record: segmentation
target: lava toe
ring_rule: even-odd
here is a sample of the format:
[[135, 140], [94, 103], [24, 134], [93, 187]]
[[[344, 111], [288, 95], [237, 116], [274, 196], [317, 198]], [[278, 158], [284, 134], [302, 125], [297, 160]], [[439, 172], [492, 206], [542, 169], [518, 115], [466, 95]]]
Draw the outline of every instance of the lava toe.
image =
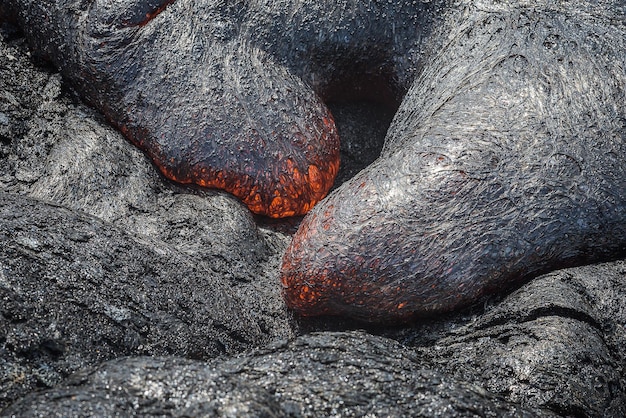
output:
[[[475, 10], [451, 20], [441, 33], [441, 42], [404, 100], [389, 131], [381, 158], [330, 195], [306, 216], [285, 255], [281, 275], [287, 305], [303, 315], [343, 315], [370, 321], [397, 321], [457, 309], [477, 301], [481, 296], [508, 288], [524, 280], [553, 269], [623, 256], [626, 250], [626, 116], [623, 101], [626, 85], [623, 29], [609, 25], [598, 16], [591, 19], [575, 12], [567, 17], [552, 13], [514, 14]], [[585, 34], [604, 32], [603, 41]]]

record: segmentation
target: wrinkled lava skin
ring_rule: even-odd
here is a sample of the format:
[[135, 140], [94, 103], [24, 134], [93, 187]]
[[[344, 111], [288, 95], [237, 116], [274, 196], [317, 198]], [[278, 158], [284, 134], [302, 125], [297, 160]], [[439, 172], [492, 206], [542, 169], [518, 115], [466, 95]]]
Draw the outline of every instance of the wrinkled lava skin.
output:
[[284, 256], [281, 277], [288, 306], [304, 315], [343, 315], [369, 321], [402, 321], [464, 307], [482, 297], [551, 269], [626, 255], [626, 6], [623, 0], [560, 2], [554, 0], [364, 1], [323, 1], [264, 0], [231, 2], [200, 0], [5, 0], [5, 11], [12, 11], [38, 52], [54, 62], [81, 95], [150, 156], [168, 178], [181, 182], [225, 189], [239, 197], [252, 211], [276, 217], [305, 213], [328, 192], [338, 168], [338, 139], [332, 118], [322, 101], [349, 94], [400, 103], [380, 158], [317, 205], [306, 216]]
[[326, 198], [305, 217], [284, 257], [281, 277], [287, 304], [303, 315], [341, 315], [374, 322], [402, 321], [465, 307], [484, 296], [556, 268], [626, 255], [626, 2], [578, 2], [559, 7], [555, 2], [473, 2], [460, 11], [450, 11], [431, 38], [430, 50], [424, 57], [423, 69], [404, 98], [388, 132], [381, 157]]
[[[14, 15], [37, 53], [53, 62], [86, 101], [101, 111], [126, 137], [143, 150], [170, 180], [226, 190], [241, 199], [253, 212], [273, 217], [280, 217], [304, 214], [328, 192], [339, 169], [339, 141], [332, 116], [320, 98], [328, 88], [327, 81], [336, 79], [345, 66], [363, 62], [363, 77], [370, 73], [375, 78], [395, 53], [391, 33], [383, 33], [389, 25], [378, 17], [369, 18], [364, 5], [353, 4], [337, 5], [337, 18], [319, 32], [315, 25], [328, 11], [317, 5], [302, 7], [295, 2], [281, 4], [259, 1], [156, 0], [3, 0], [5, 12]], [[345, 28], [357, 24], [367, 24], [376, 35], [371, 40], [364, 35], [350, 40]], [[373, 60], [366, 60], [363, 51], [368, 51]]]
[[[55, 64], [83, 99], [102, 112], [129, 140], [142, 149], [169, 180], [229, 191], [256, 213], [276, 218], [304, 214], [329, 192], [339, 168], [339, 140], [333, 119], [323, 101], [339, 90], [360, 96], [381, 96], [370, 87], [384, 80], [385, 88], [381, 98], [397, 103], [408, 88], [414, 68], [410, 58], [426, 25], [422, 4], [378, 5], [373, 11], [368, 2], [349, 0], [337, 2], [166, 0], [3, 0], [2, 13], [14, 16], [37, 53]], [[406, 21], [408, 25], [391, 30], [396, 21]], [[367, 87], [352, 86], [356, 79]]]

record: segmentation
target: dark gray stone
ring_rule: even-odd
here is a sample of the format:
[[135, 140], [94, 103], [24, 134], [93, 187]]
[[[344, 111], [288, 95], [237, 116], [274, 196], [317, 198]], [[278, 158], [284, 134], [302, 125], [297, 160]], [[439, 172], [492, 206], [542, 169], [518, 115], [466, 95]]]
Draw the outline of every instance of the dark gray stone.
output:
[[178, 187], [163, 178], [144, 155], [84, 105], [73, 101], [66, 93], [56, 98], [44, 92], [51, 90], [48, 85], [58, 85], [61, 76], [48, 68], [35, 68], [29, 60], [23, 37], [7, 43], [0, 41], [0, 57], [6, 61], [0, 67], [0, 91], [13, 99], [0, 102], [7, 109], [13, 136], [1, 146], [5, 153], [0, 162], [0, 184], [5, 191], [26, 195], [86, 212], [133, 234], [145, 235], [170, 244], [229, 281], [235, 291], [245, 295], [250, 307], [261, 318], [268, 334], [286, 337], [291, 333], [279, 288], [275, 285], [279, 259], [273, 255], [285, 248], [287, 238], [266, 229], [259, 229], [248, 210], [227, 193]]
[[289, 343], [279, 343], [227, 361], [215, 361], [208, 364], [173, 358], [132, 358], [113, 361], [75, 375], [54, 389], [28, 396], [4, 412], [6, 416], [191, 416], [280, 416], [303, 417], [334, 416], [491, 417], [553, 416], [547, 411], [526, 409], [499, 399], [479, 386], [461, 382], [436, 371], [422, 368], [414, 354], [394, 341], [360, 332], [346, 333], [322, 333], [305, 335]]
[[195, 358], [209, 358], [219, 355], [232, 354], [268, 341], [268, 336], [259, 323], [234, 293], [225, 279], [169, 246], [146, 237], [132, 236], [104, 223], [99, 219], [64, 208], [16, 195], [0, 193], [0, 365], [0, 406], [38, 386], [52, 386], [77, 369], [109, 359], [130, 354], [162, 355], [171, 354]]
[[404, 343], [420, 345], [422, 364], [447, 372], [459, 379], [475, 382], [490, 391], [522, 405], [547, 408], [565, 416], [598, 416], [615, 417], [626, 416], [626, 307], [626, 262], [619, 261], [557, 271], [537, 278], [457, 328], [443, 333], [433, 342], [424, 347], [421, 338], [406, 338]]
[[[595, 416], [622, 417], [626, 408], [626, 329], [626, 261], [614, 262], [561, 270], [536, 278], [508, 295], [494, 297], [459, 313], [419, 320], [403, 326], [369, 327], [369, 331], [391, 338], [415, 350], [420, 366], [442, 372], [462, 381], [471, 382], [508, 401], [525, 407], [547, 409], [561, 416]], [[308, 319], [303, 324], [307, 332], [329, 329], [345, 329], [356, 325], [339, 318]]]

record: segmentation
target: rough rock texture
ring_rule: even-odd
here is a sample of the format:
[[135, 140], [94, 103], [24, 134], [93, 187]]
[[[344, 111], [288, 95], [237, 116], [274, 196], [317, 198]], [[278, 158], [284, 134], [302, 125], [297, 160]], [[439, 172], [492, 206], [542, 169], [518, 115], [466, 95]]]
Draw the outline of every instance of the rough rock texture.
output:
[[[88, 213], [131, 233], [146, 235], [172, 245], [208, 268], [229, 279], [231, 285], [244, 293], [255, 291], [257, 299], [250, 299], [257, 312], [268, 312], [267, 317], [275, 318], [278, 304], [284, 313], [279, 293], [275, 285], [275, 273], [268, 268], [258, 268], [266, 263], [277, 263], [269, 256], [280, 249], [269, 248], [282, 245], [280, 239], [266, 240], [265, 236], [273, 232], [260, 230], [248, 210], [234, 198], [226, 193], [179, 188], [163, 178], [140, 152], [84, 105], [75, 103], [63, 91], [64, 87], [59, 74], [46, 67], [35, 70], [26, 55], [27, 48], [22, 37], [9, 44], [2, 44], [2, 57], [6, 60], [3, 66], [2, 90], [4, 99], [1, 104], [5, 109], [7, 135], [3, 137], [0, 182], [4, 191], [27, 195]], [[285, 330], [284, 322], [274, 326], [268, 318], [268, 326], [280, 334]]]
[[626, 262], [620, 261], [558, 271], [539, 277], [516, 291], [465, 325], [441, 335], [433, 344], [423, 345], [423, 341], [413, 335], [405, 342], [409, 345], [417, 344], [423, 365], [447, 372], [459, 379], [473, 381], [491, 392], [528, 407], [540, 406], [567, 416], [603, 416], [618, 417], [626, 415], [626, 301]]
[[[101, 412], [140, 411], [172, 416], [178, 406], [192, 414], [219, 412], [227, 416], [291, 415], [312, 416], [313, 406], [324, 415], [342, 416], [396, 405], [397, 411], [442, 416], [536, 415], [624, 417], [626, 402], [626, 268], [623, 261], [563, 270], [537, 278], [508, 295], [500, 295], [462, 312], [396, 327], [371, 327], [338, 318], [294, 319], [284, 306], [277, 277], [280, 259], [299, 220], [279, 222], [254, 217], [235, 199], [223, 193], [182, 188], [165, 181], [145, 157], [94, 112], [79, 102], [56, 71], [29, 56], [25, 42], [16, 31], [4, 26], [0, 40], [0, 188], [3, 192], [0, 266], [0, 410], [20, 401], [0, 415], [38, 410], [49, 416], [67, 416], [68, 409]], [[377, 152], [363, 151], [363, 136], [383, 135], [390, 116], [372, 106], [331, 104], [344, 150], [342, 161], [371, 162]], [[230, 323], [228, 310], [213, 311], [204, 301], [218, 297], [217, 289], [238, 316]], [[139, 357], [95, 365], [104, 359], [134, 354], [184, 357]], [[210, 357], [265, 345], [269, 346], [231, 358]], [[58, 398], [64, 392], [101, 399], [100, 406], [85, 399]], [[148, 291], [144, 277], [157, 278], [163, 291]], [[108, 382], [127, 382], [132, 391], [104, 385]], [[325, 333], [301, 336], [289, 343], [278, 343], [314, 330]], [[183, 403], [183, 388], [198, 395]], [[383, 142], [368, 139], [370, 149], [379, 150]], [[102, 353], [90, 343], [100, 337], [109, 337], [101, 341]], [[79, 374], [64, 381], [66, 374], [80, 368]], [[352, 333], [345, 330], [366, 327], [367, 332]], [[215, 327], [217, 319], [225, 321], [225, 328]], [[144, 293], [143, 303], [137, 303], [137, 292]], [[219, 348], [219, 340], [233, 345]]]
[[262, 326], [235, 296], [224, 277], [195, 264], [193, 260], [172, 248], [147, 237], [131, 236], [100, 220], [56, 205], [51, 205], [16, 195], [0, 193], [0, 314], [3, 318], [0, 329], [1, 353], [0, 384], [7, 390], [0, 399], [3, 404], [16, 395], [32, 389], [38, 384], [51, 385], [81, 367], [124, 355], [139, 354], [163, 355], [172, 354], [195, 358], [209, 358], [223, 354], [231, 354], [267, 341], [269, 335], [262, 331]]
[[[293, 336], [296, 327], [282, 300], [277, 274], [288, 236], [280, 232], [293, 230], [295, 222], [273, 223], [263, 219], [254, 219], [243, 205], [227, 193], [178, 187], [161, 177], [146, 157], [90, 109], [77, 102], [56, 71], [46, 65], [34, 67], [24, 39], [11, 27], [5, 25], [0, 43], [0, 181], [2, 191], [37, 199], [38, 203], [6, 195], [8, 212], [21, 217], [20, 224], [28, 225], [32, 216], [32, 231], [51, 248], [37, 247], [39, 240], [18, 242], [8, 219], [4, 219], [5, 239], [13, 243], [2, 250], [2, 267], [17, 261], [23, 269], [33, 263], [26, 253], [14, 260], [10, 249], [30, 244], [39, 270], [7, 274], [0, 289], [3, 293], [2, 342], [3, 346], [0, 408], [35, 387], [51, 386], [76, 369], [110, 357], [133, 354], [175, 354], [206, 358], [225, 351], [230, 353], [274, 339]], [[345, 178], [365, 166], [379, 152], [390, 116], [387, 110], [375, 106], [360, 115], [358, 124], [339, 124], [346, 161]], [[203, 284], [213, 283], [243, 314], [231, 323], [224, 320], [225, 329], [210, 331], [212, 314], [225, 315], [204, 304], [194, 315], [192, 307], [203, 298], [207, 301], [220, 294], [204, 296]], [[82, 254], [83, 270], [95, 270], [95, 280], [83, 295], [86, 300], [68, 298], [48, 282], [39, 281], [37, 272], [53, 281], [64, 271], [72, 273], [72, 281], [82, 277], [73, 261]], [[155, 298], [153, 306], [139, 307], [130, 295], [143, 286], [143, 273], [149, 273], [166, 282], [148, 293]], [[84, 237], [98, 241], [97, 251], [90, 251], [89, 243], [74, 242], [72, 223], [78, 228], [99, 230]], [[150, 334], [146, 324], [124, 324], [124, 318], [132, 313], [148, 323], [160, 315], [170, 315], [170, 323], [154, 324]], [[64, 313], [58, 318], [44, 318], [39, 295], [50, 287], [48, 302]], [[153, 341], [166, 326], [178, 325], [192, 329], [178, 331], [160, 346]], [[339, 123], [355, 114], [358, 104], [334, 104]], [[10, 314], [9, 309], [40, 309], [21, 329], [10, 330], [27, 319]], [[175, 297], [182, 305], [163, 302], [163, 292], [177, 288], [182, 273], [189, 286], [177, 289]], [[129, 296], [125, 301], [112, 293], [100, 294], [100, 286], [124, 287]], [[12, 288], [33, 279], [36, 291], [19, 296]], [[66, 256], [58, 261], [53, 255], [40, 261], [35, 254], [57, 248]], [[23, 346], [7, 346], [7, 333], [22, 333]], [[118, 307], [122, 324], [108, 317], [102, 306]], [[68, 333], [54, 333], [57, 321], [67, 322]], [[242, 340], [221, 335], [242, 328]], [[99, 337], [109, 341], [106, 349], [91, 346]], [[106, 245], [101, 242], [113, 233], [117, 236]], [[117, 345], [126, 332], [134, 337]], [[211, 337], [220, 337], [228, 348], [215, 348], [222, 344]], [[195, 338], [208, 342], [201, 344], [184, 342]], [[254, 318], [247, 329], [244, 318]], [[85, 217], [85, 212], [102, 220]], [[89, 329], [99, 331], [88, 336]], [[62, 307], [73, 307], [67, 313]]]
[[126, 416], [164, 415], [181, 416], [289, 416], [293, 417], [348, 416], [480, 417], [530, 416], [553, 416], [547, 412], [526, 410], [494, 397], [479, 387], [452, 379], [435, 371], [422, 368], [414, 354], [394, 341], [359, 332], [308, 334], [289, 343], [275, 344], [264, 349], [223, 362], [202, 363], [173, 358], [136, 358], [112, 361], [91, 370], [78, 373], [55, 389], [27, 397], [4, 412], [8, 415], [71, 416], [109, 416], [115, 414]]
[[[2, 136], [0, 174], [3, 191], [64, 205], [72, 210], [19, 201], [6, 211], [19, 218], [2, 220], [7, 246], [2, 248], [2, 267], [20, 263], [3, 282], [3, 303], [18, 310], [13, 319], [6, 310], [2, 320], [3, 368], [0, 401], [3, 405], [33, 387], [51, 385], [75, 369], [102, 359], [135, 353], [182, 354], [204, 358], [225, 352], [239, 351], [276, 337], [290, 337], [292, 329], [275, 280], [278, 259], [269, 257], [283, 250], [285, 238], [265, 239], [275, 234], [259, 230], [246, 208], [225, 193], [181, 191], [159, 176], [147, 159], [140, 152], [83, 105], [74, 103], [64, 91], [60, 76], [48, 68], [33, 68], [23, 38], [15, 38], [6, 30], [9, 43], [1, 42], [2, 76], [0, 83]], [[79, 280], [87, 270], [94, 278], [78, 300], [66, 294], [73, 288], [54, 287], [55, 280], [67, 272], [71, 280]], [[44, 318], [45, 306], [39, 306], [41, 292], [61, 311], [56, 317]], [[139, 305], [133, 294], [144, 286], [153, 286], [147, 294], [148, 306]], [[24, 342], [15, 345], [6, 339], [13, 326], [25, 322], [14, 330]], [[119, 309], [121, 324], [108, 317], [103, 305]], [[72, 229], [87, 229], [86, 242], [74, 242]], [[23, 286], [33, 280], [34, 293], [16, 294], [14, 286]], [[29, 321], [17, 314], [34, 308], [40, 310]], [[61, 318], [69, 332], [55, 334], [55, 325]], [[46, 340], [55, 341], [57, 352], [50, 358]], [[15, 234], [16, 222], [27, 230], [24, 238]], [[126, 300], [109, 289], [121, 289], [128, 293]], [[90, 345], [99, 338], [109, 341], [107, 346]], [[46, 258], [36, 258], [41, 251], [54, 251]], [[139, 324], [126, 324], [129, 316], [138, 318]], [[157, 343], [159, 332], [171, 340]], [[99, 221], [75, 211], [86, 212], [103, 220]], [[227, 336], [234, 330], [242, 330], [238, 337]], [[47, 277], [52, 283], [42, 282], [39, 276]], [[56, 250], [66, 258], [56, 259]], [[237, 312], [226, 321], [227, 312]], [[38, 237], [31, 241], [29, 230]], [[127, 341], [122, 340], [126, 331], [130, 336]], [[85, 265], [75, 265], [77, 258]], [[98, 331], [92, 337], [88, 330]], [[33, 272], [24, 271], [32, 265]]]

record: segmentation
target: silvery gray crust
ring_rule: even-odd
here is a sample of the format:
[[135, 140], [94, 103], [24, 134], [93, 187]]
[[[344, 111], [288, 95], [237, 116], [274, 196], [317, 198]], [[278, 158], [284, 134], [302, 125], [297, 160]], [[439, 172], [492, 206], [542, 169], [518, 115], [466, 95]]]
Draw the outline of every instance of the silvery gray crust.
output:
[[618, 257], [626, 252], [626, 58], [626, 8], [623, 2], [588, 2], [573, 8], [556, 2], [513, 2], [506, 3], [465, 2], [457, 9], [448, 10], [441, 25], [432, 33], [420, 72], [402, 102], [389, 129], [381, 157], [325, 199], [306, 216], [285, 255], [281, 275], [288, 306], [305, 315], [345, 315], [369, 321], [396, 321], [431, 315], [467, 306], [485, 295], [511, 287], [549, 270]]

